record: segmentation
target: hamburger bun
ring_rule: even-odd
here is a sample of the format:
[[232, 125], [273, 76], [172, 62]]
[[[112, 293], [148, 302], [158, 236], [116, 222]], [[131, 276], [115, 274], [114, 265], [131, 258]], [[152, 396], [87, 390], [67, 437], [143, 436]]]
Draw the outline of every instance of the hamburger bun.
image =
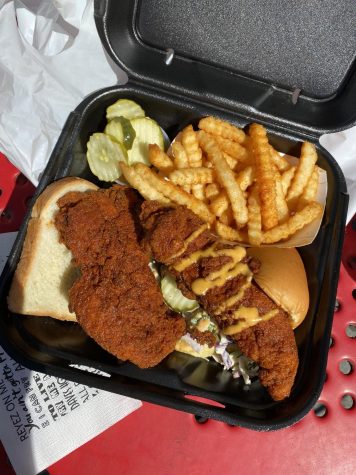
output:
[[290, 315], [293, 329], [299, 326], [306, 316], [309, 306], [309, 292], [305, 269], [301, 257], [295, 248], [262, 247], [264, 248], [251, 248], [247, 249], [247, 254], [252, 257], [256, 257], [261, 263], [260, 271], [254, 275], [254, 280], [261, 289], [279, 306]]

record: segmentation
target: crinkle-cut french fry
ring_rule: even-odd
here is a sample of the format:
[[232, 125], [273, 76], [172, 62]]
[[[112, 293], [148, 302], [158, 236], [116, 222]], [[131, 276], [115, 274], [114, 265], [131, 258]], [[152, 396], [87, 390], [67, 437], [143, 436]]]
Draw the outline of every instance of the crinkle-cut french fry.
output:
[[148, 149], [148, 156], [150, 163], [166, 175], [173, 171], [175, 167], [171, 158], [164, 152], [161, 149], [157, 144], [149, 144]]
[[215, 215], [220, 217], [228, 208], [230, 203], [228, 197], [228, 196], [225, 190], [224, 190], [220, 192], [218, 196], [211, 201], [210, 206], [211, 211], [215, 214]]
[[160, 177], [156, 174], [148, 167], [140, 163], [138, 163], [133, 166], [137, 172], [141, 177], [144, 180], [152, 187], [165, 196], [171, 201], [185, 206], [192, 211], [204, 221], [211, 224], [215, 219], [206, 204], [184, 191], [176, 185]]
[[207, 184], [205, 188], [205, 194], [207, 199], [211, 200], [218, 196], [221, 190], [221, 189], [217, 183], [210, 183], [212, 184]]
[[227, 209], [219, 218], [220, 222], [223, 223], [223, 224], [228, 226], [229, 224], [227, 216]]
[[231, 207], [230, 201], [228, 196], [226, 190], [220, 188], [220, 191], [217, 196], [213, 197], [210, 201], [210, 205], [209, 205], [211, 210], [217, 217], [221, 217], [228, 208]]
[[217, 135], [213, 135], [218, 144], [220, 149], [236, 160], [239, 161], [245, 161], [248, 157], [248, 150], [243, 146], [239, 143], [222, 137]]
[[[304, 175], [302, 159], [304, 155], [310, 154], [309, 143], [303, 144], [301, 158], [298, 166], [291, 165], [285, 157], [280, 155], [268, 141], [266, 129], [260, 124], [251, 124], [248, 135], [234, 126], [214, 117], [206, 117], [199, 122], [199, 131], [195, 132], [192, 126], [188, 126], [179, 135], [172, 145], [169, 154], [176, 169], [167, 174], [160, 163], [155, 166], [167, 176], [173, 189], [168, 189], [164, 177], [149, 170], [160, 181], [156, 189], [166, 200], [185, 205], [208, 222], [219, 235], [225, 239], [255, 246], [274, 243], [288, 238], [322, 213], [322, 208], [315, 200], [319, 178], [317, 171], [313, 172], [303, 189], [291, 202], [287, 200], [297, 179], [297, 173]], [[146, 176], [141, 175], [150, 187], [152, 184], [145, 170]], [[198, 156], [193, 155], [198, 149]], [[184, 137], [185, 146], [181, 143]], [[192, 162], [188, 155], [193, 156]]]
[[258, 187], [256, 183], [250, 193], [247, 201], [249, 217], [247, 225], [247, 230], [249, 243], [253, 246], [260, 246], [262, 239], [262, 231], [261, 214]]
[[[268, 144], [267, 132], [264, 126], [260, 124], [254, 123], [253, 123], [249, 125], [249, 127], [248, 131], [250, 138], [249, 142], [249, 146], [250, 146], [254, 147], [256, 142], [256, 137], [264, 138], [263, 139], [265, 144]], [[252, 141], [251, 139], [252, 136]]]
[[289, 211], [288, 207], [283, 190], [282, 186], [281, 177], [278, 171], [276, 169], [276, 203], [278, 218], [279, 223], [283, 223], [289, 216]]
[[174, 183], [178, 185], [191, 185], [211, 183], [214, 181], [214, 173], [212, 169], [203, 167], [196, 168], [190, 168], [180, 169], [172, 171], [169, 175], [169, 179]]
[[188, 158], [189, 167], [202, 167], [202, 152], [200, 148], [198, 140], [197, 135], [191, 124], [183, 129], [181, 137], [181, 142]]
[[235, 168], [234, 167], [234, 172], [237, 174], [244, 170], [245, 168], [250, 166], [253, 168], [255, 168], [255, 161], [254, 156], [251, 149], [249, 156], [249, 158], [244, 162], [238, 162]]
[[262, 125], [256, 124], [252, 124], [249, 128], [249, 133], [252, 144], [252, 149], [255, 159], [255, 174], [258, 185], [260, 201], [262, 224], [263, 229], [266, 230], [273, 228], [278, 224], [278, 216], [276, 204], [275, 170], [272, 163], [266, 131]]
[[[238, 161], [226, 153], [222, 151], [221, 150], [222, 155], [225, 159], [230, 168], [230, 169], [234, 170], [234, 169], [238, 163]], [[208, 160], [206, 159], [205, 161], [203, 158], [203, 166], [207, 168], [214, 168], [212, 163]]]
[[219, 219], [220, 219], [220, 222], [228, 226], [232, 223], [234, 219], [232, 209], [230, 204], [229, 206], [222, 214]]
[[296, 170], [296, 166], [292, 166], [292, 167], [284, 172], [283, 173], [281, 176], [281, 182], [284, 196], [286, 196], [292, 180], [294, 176]]
[[234, 172], [230, 169], [222, 155], [218, 146], [214, 139], [203, 131], [200, 131], [198, 135], [199, 141], [201, 146], [214, 166], [217, 178], [221, 185], [225, 188], [231, 204], [236, 224], [241, 227], [247, 223], [248, 215], [246, 201], [242, 191], [236, 182], [235, 176]]
[[247, 167], [241, 171], [236, 175], [236, 181], [241, 189], [242, 191], [246, 191], [247, 188], [252, 185], [252, 184], [254, 180], [254, 170], [252, 166], [248, 166], [250, 167]]
[[203, 184], [196, 184], [192, 185], [192, 194], [198, 199], [204, 202], [205, 202], [206, 199], [205, 194], [205, 185]]
[[134, 188], [147, 200], [157, 200], [163, 203], [169, 203], [169, 201], [163, 194], [158, 191], [152, 186], [142, 179], [140, 175], [137, 172], [134, 167], [126, 165], [124, 162], [120, 162], [120, 167], [123, 174], [128, 183]]
[[287, 196], [287, 202], [290, 210], [294, 208], [300, 195], [301, 195], [311, 176], [313, 172], [317, 159], [317, 154], [316, 149], [314, 145], [308, 142], [304, 142], [302, 145], [300, 159], [294, 176], [288, 191]]
[[288, 170], [291, 166], [285, 157], [280, 155], [273, 147], [274, 146], [270, 145], [270, 152], [272, 161], [279, 171], [282, 172]]
[[227, 163], [230, 168], [230, 169], [234, 170], [238, 162], [238, 161], [225, 152], [223, 151], [222, 150], [222, 155], [225, 159]]
[[198, 125], [199, 129], [203, 130], [215, 136], [220, 136], [235, 142], [242, 143], [245, 141], [246, 135], [244, 131], [233, 125], [227, 122], [212, 116], [208, 116], [200, 120]]
[[203, 160], [203, 165], [204, 167], [212, 169], [213, 167], [212, 163], [208, 160]]
[[174, 141], [171, 146], [172, 150], [172, 154], [174, 158], [174, 164], [177, 169], [187, 168], [189, 167], [189, 163], [187, 155], [183, 146], [180, 141]]
[[275, 243], [279, 241], [287, 239], [305, 226], [321, 216], [323, 212], [323, 208], [320, 203], [316, 202], [312, 202], [305, 206], [302, 210], [298, 211], [293, 215], [284, 223], [279, 225], [274, 228], [267, 231], [263, 233], [263, 243], [270, 244]]
[[297, 210], [300, 210], [306, 206], [309, 202], [314, 201], [317, 193], [319, 182], [319, 167], [315, 166], [312, 174], [298, 201], [297, 208]]
[[215, 228], [216, 232], [219, 236], [225, 240], [229, 241], [238, 242], [248, 243], [248, 237], [246, 231], [240, 230], [235, 229], [229, 226], [224, 224], [218, 220], [217, 220], [215, 224]]

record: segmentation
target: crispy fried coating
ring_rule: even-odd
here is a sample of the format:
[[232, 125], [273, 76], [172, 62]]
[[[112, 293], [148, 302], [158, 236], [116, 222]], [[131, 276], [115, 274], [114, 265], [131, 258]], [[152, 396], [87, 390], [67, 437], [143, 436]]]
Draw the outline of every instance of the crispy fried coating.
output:
[[214, 347], [217, 341], [215, 334], [209, 331], [205, 331], [203, 332], [199, 331], [196, 327], [189, 329], [189, 333], [192, 338], [202, 345], [206, 345], [211, 348]]
[[272, 398], [277, 401], [288, 397], [297, 371], [298, 363], [298, 355], [293, 331], [287, 315], [281, 312], [277, 316], [267, 321], [259, 323], [255, 326], [246, 329], [233, 336], [242, 352], [259, 364], [260, 368], [259, 377], [262, 385], [266, 387]]
[[[246, 276], [240, 275], [226, 281], [223, 286], [217, 286], [207, 291], [205, 295], [195, 296], [191, 289], [191, 285], [195, 279], [206, 276], [224, 265], [231, 257], [225, 256], [205, 257], [194, 263], [181, 272], [175, 271], [171, 265], [169, 270], [175, 275], [179, 288], [189, 298], [197, 298], [204, 309], [215, 318], [221, 329], [237, 322], [233, 317], [234, 311], [241, 306], [258, 308], [260, 315], [275, 309], [279, 309], [276, 316], [244, 330], [232, 336], [246, 355], [257, 362], [260, 367], [259, 375], [261, 383], [268, 391], [274, 400], [281, 400], [289, 396], [295, 377], [298, 365], [298, 353], [293, 331], [287, 314], [264, 293], [254, 282], [245, 290], [242, 299], [222, 312], [218, 310], [227, 299], [237, 294], [246, 281]], [[184, 245], [184, 241], [198, 228], [202, 225], [202, 221], [189, 210], [181, 206], [170, 206], [162, 207], [160, 203], [148, 202], [143, 202], [140, 218], [146, 233], [146, 246], [154, 259], [169, 266], [173, 261], [171, 257], [177, 255]], [[203, 249], [218, 241], [217, 237], [213, 235], [207, 230], [194, 240], [180, 257], [185, 257], [199, 249]], [[253, 272], [258, 272], [259, 262], [247, 258], [246, 261]]]
[[[140, 219], [146, 231], [143, 245], [154, 258], [156, 260], [161, 263], [168, 264], [172, 259], [182, 248], [186, 239], [204, 223], [200, 218], [183, 206], [177, 205], [171, 205], [163, 206], [159, 201], [143, 201]], [[195, 240], [192, 243], [181, 256], [187, 255], [196, 250], [206, 246], [209, 243], [215, 240], [207, 229]]]
[[85, 193], [69, 193], [58, 201], [60, 209], [56, 218], [56, 225], [62, 240], [72, 253], [76, 264], [80, 269], [81, 275], [70, 290], [70, 306], [76, 314], [78, 322], [88, 334], [102, 347], [122, 360], [128, 360], [142, 368], [153, 367], [173, 350], [178, 339], [184, 334], [186, 325], [184, 319], [167, 308], [155, 279], [148, 266], [150, 258], [142, 251], [138, 239], [142, 230], [137, 219], [137, 209], [140, 204], [139, 195], [131, 188], [116, 186], [109, 189]]

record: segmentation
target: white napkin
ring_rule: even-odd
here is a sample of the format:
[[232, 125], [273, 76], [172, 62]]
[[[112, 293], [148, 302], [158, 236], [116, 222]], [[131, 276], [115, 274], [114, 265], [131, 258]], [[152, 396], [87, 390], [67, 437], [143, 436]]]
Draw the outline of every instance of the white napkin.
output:
[[[137, 400], [89, 387], [82, 384], [70, 382], [63, 379], [28, 370], [10, 358], [0, 346], [0, 438], [14, 469], [18, 475], [35, 475], [96, 436], [141, 406], [141, 402]], [[5, 263], [17, 233], [0, 234], [0, 274]], [[97, 373], [101, 371], [91, 370]]]

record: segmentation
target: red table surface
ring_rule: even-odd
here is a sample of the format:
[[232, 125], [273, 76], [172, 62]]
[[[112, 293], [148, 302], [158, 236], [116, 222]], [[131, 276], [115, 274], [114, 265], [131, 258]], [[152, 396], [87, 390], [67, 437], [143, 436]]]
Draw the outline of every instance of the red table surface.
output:
[[[319, 417], [312, 411], [301, 421], [291, 428], [269, 433], [259, 433], [210, 420], [203, 424], [198, 424], [192, 415], [145, 403], [143, 407], [50, 467], [48, 471], [52, 475], [124, 474], [129, 475], [158, 474], [177, 475], [182, 473], [195, 474], [261, 474], [268, 475], [281, 474], [350, 475], [356, 473], [356, 404], [349, 410], [343, 408], [340, 401], [343, 395], [348, 394], [356, 401], [356, 339], [346, 336], [346, 325], [356, 324], [356, 229], [355, 222], [347, 227], [338, 291], [339, 309], [335, 315], [332, 333], [333, 343], [329, 353], [326, 382], [319, 400], [327, 409], [325, 417]], [[29, 183], [18, 177], [19, 173], [0, 155], [0, 212], [5, 211], [0, 218], [0, 233], [17, 229], [33, 189]], [[13, 474], [4, 451], [0, 446], [0, 475]], [[339, 362], [348, 359], [354, 370], [348, 375], [340, 373]]]

